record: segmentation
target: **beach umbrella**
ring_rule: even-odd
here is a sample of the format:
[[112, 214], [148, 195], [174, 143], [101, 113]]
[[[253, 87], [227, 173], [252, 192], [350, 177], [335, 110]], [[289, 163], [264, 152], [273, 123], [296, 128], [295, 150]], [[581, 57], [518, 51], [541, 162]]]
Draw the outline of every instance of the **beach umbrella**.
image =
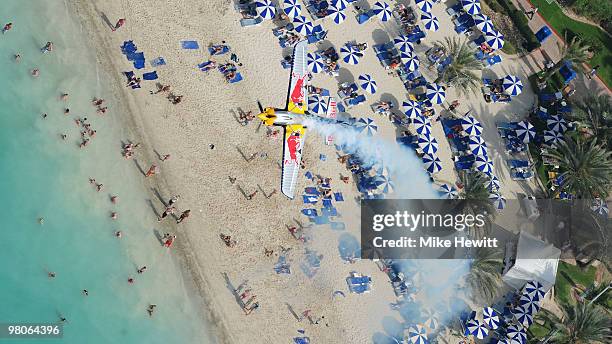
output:
[[270, 1], [272, 0], [257, 0], [255, 3], [257, 13], [263, 18], [266, 19], [271, 19], [275, 17], [276, 13], [276, 9], [275, 5]]
[[474, 118], [474, 117], [470, 115], [462, 117], [461, 120], [461, 125], [463, 129], [464, 132], [470, 136], [479, 136], [483, 133], [483, 128], [479, 121]]
[[504, 44], [504, 37], [500, 32], [496, 31], [491, 31], [486, 33], [485, 34], [485, 38], [487, 43], [492, 49], [497, 50], [502, 48]]
[[461, 3], [463, 8], [468, 14], [473, 15], [479, 14], [481, 11], [481, 6], [479, 0], [462, 0]]
[[392, 12], [390, 7], [388, 3], [378, 1], [373, 5], [372, 9], [373, 13], [377, 15], [381, 21], [385, 22], [392, 18]]
[[427, 117], [420, 115], [413, 119], [413, 124], [418, 134], [423, 135], [429, 135], [431, 131], [431, 123], [429, 119]]
[[474, 164], [477, 170], [482, 172], [486, 174], [488, 174], [492, 173], [493, 169], [493, 165], [492, 161], [487, 158], [489, 157], [477, 156]]
[[522, 327], [520, 327], [513, 325], [511, 325], [506, 328], [507, 338], [508, 338], [515, 341], [510, 343], [517, 343], [522, 344], [526, 343], [527, 337], [526, 333]]
[[517, 136], [521, 141], [525, 143], [529, 143], [535, 136], [536, 132], [534, 127], [531, 123], [526, 120], [523, 120], [517, 124], [517, 128], [515, 130]]
[[476, 26], [481, 32], [486, 33], [495, 30], [492, 22], [490, 18], [484, 14], [480, 13], [472, 16], [474, 20]]
[[376, 132], [378, 128], [373, 119], [369, 118], [360, 118], [356, 123], [357, 128], [359, 132], [363, 132], [365, 131], [368, 136], [373, 136]]
[[609, 212], [608, 206], [605, 200], [598, 198], [596, 198], [593, 202], [591, 206], [591, 210], [595, 212], [597, 214], [603, 216], [607, 216]]
[[318, 114], [325, 114], [327, 111], [327, 99], [318, 95], [312, 95], [308, 97], [308, 106], [311, 111]]
[[562, 133], [566, 131], [567, 129], [567, 123], [564, 118], [558, 115], [552, 115], [554, 116], [549, 116], [546, 121], [548, 129], [558, 132]]
[[470, 319], [472, 320], [467, 321], [465, 325], [466, 327], [466, 335], [472, 335], [479, 339], [484, 339], [488, 334], [488, 329], [479, 321], [475, 319]]
[[351, 46], [345, 45], [341, 47], [340, 52], [344, 62], [348, 64], [355, 65], [359, 63], [359, 59], [363, 56], [361, 53]]
[[426, 330], [423, 326], [416, 324], [418, 325], [412, 326], [410, 327], [408, 331], [408, 339], [409, 343], [414, 344], [427, 344], [428, 342], [427, 337]]
[[298, 3], [298, 0], [284, 0], [283, 3], [283, 10], [286, 15], [291, 18], [294, 18], [301, 15], [302, 6]]
[[444, 101], [445, 97], [445, 88], [442, 86], [435, 84], [428, 84], [427, 86], [426, 93], [426, 97], [434, 104], [440, 104]]
[[395, 38], [394, 38], [393, 42], [396, 49], [397, 49], [401, 52], [411, 52], [414, 50], [414, 46], [412, 42], [410, 42], [408, 37], [403, 35], [401, 35]]
[[308, 69], [313, 73], [318, 73], [322, 71], [324, 67], [323, 61], [321, 56], [317, 53], [308, 53], [307, 55], [307, 59]]
[[386, 176], [379, 175], [374, 177], [373, 181], [372, 181], [374, 185], [384, 193], [388, 193], [392, 192], [394, 188], [394, 184], [391, 179], [387, 176]]
[[468, 147], [472, 153], [472, 154], [477, 155], [481, 155], [486, 156], [487, 154], [487, 146], [484, 140], [479, 136], [471, 136], [469, 139], [468, 143]]
[[548, 145], [552, 147], [554, 147], [559, 143], [563, 141], [564, 141], [564, 137], [562, 133], [555, 131], [549, 130], [547, 130], [543, 132], [544, 136], [544, 142]]
[[533, 322], [533, 318], [532, 314], [527, 311], [524, 307], [520, 306], [515, 308], [512, 311], [513, 315], [517, 322], [521, 324], [525, 327], [528, 327]]
[[345, 21], [346, 17], [344, 10], [342, 10], [332, 5], [327, 8], [328, 14], [336, 24], [340, 24]]
[[421, 110], [420, 105], [418, 102], [411, 100], [407, 100], [402, 103], [404, 114], [410, 119], [414, 119], [421, 115], [422, 114]]
[[534, 299], [541, 300], [543, 299], [546, 292], [543, 286], [540, 282], [533, 280], [528, 282], [523, 286], [523, 287], [522, 291], [523, 295], [527, 295], [532, 297]]
[[491, 193], [489, 196], [489, 198], [495, 207], [499, 210], [504, 209], [506, 204], [506, 200], [501, 194], [497, 193]]
[[421, 19], [424, 23], [425, 28], [434, 32], [438, 30], [440, 25], [437, 17], [428, 12], [424, 12], [421, 16]]
[[298, 16], [294, 18], [293, 17], [292, 21], [294, 25], [294, 29], [299, 33], [303, 35], [308, 35], [312, 33], [314, 29], [314, 27], [312, 23], [304, 16]]
[[331, 2], [332, 6], [333, 6], [340, 10], [345, 10], [348, 6], [348, 2], [345, 0], [332, 0]]
[[362, 89], [371, 94], [375, 94], [377, 90], [377, 84], [375, 80], [368, 74], [363, 74], [358, 77], [359, 83]]
[[426, 328], [430, 330], [434, 330], [438, 328], [439, 322], [439, 321], [434, 311], [428, 309], [424, 309], [422, 313], [424, 315], [425, 319], [423, 323], [423, 324]]
[[495, 175], [491, 175], [489, 180], [486, 185], [487, 188], [490, 192], [497, 191], [500, 187], [501, 186], [499, 180]]
[[433, 136], [429, 135], [425, 135], [418, 138], [418, 144], [419, 148], [423, 151], [424, 154], [428, 154], [432, 155], [436, 153], [438, 149], [438, 145], [437, 141]]
[[402, 62], [405, 66], [408, 71], [412, 72], [418, 69], [420, 64], [420, 62], [417, 55], [412, 52], [400, 52], [400, 58]]
[[533, 316], [536, 313], [540, 310], [540, 301], [531, 297], [528, 295], [521, 295], [519, 302], [520, 306], [522, 307]]
[[426, 12], [431, 12], [431, 11], [433, 7], [433, 2], [430, 0], [416, 0], [415, 4], [418, 6], [421, 11]]
[[523, 87], [522, 81], [516, 76], [512, 75], [508, 75], [502, 79], [502, 86], [505, 91], [511, 96], [515, 96], [519, 95], [522, 91]]
[[424, 154], [422, 158], [422, 160], [426, 170], [430, 173], [436, 173], [442, 170], [441, 161], [435, 154]]
[[498, 328], [500, 323], [499, 315], [497, 313], [493, 308], [489, 307], [485, 307], [484, 309], [483, 307], [483, 320], [486, 325], [492, 330], [494, 330]]
[[442, 184], [438, 190], [442, 195], [445, 199], [455, 199], [458, 197], [458, 193], [454, 187], [448, 184]]

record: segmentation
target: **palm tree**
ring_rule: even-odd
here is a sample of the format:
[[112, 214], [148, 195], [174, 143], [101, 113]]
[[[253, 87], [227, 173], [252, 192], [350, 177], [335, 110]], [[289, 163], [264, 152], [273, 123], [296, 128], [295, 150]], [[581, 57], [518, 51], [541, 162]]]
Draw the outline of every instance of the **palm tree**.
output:
[[468, 173], [463, 170], [459, 176], [462, 183], [463, 187], [459, 195], [460, 200], [453, 203], [455, 206], [454, 211], [462, 214], [475, 216], [478, 215], [486, 215], [487, 226], [483, 227], [478, 227], [474, 226], [469, 229], [471, 237], [478, 238], [484, 237], [489, 228], [490, 221], [495, 215], [495, 209], [493, 204], [489, 198], [489, 192], [486, 186], [489, 177], [480, 172], [474, 172]]
[[591, 56], [590, 50], [590, 46], [585, 44], [577, 37], [579, 36], [575, 36], [570, 40], [568, 41], [566, 34], [565, 39], [566, 45], [560, 45], [559, 47], [561, 58], [547, 73], [545, 79], [548, 79], [560, 69], [565, 63], [565, 61], [570, 61], [578, 70], [582, 70], [582, 64], [587, 62]]
[[599, 306], [587, 303], [577, 303], [574, 305], [561, 304], [562, 316], [558, 317], [553, 313], [543, 309], [538, 315], [551, 323], [552, 330], [547, 339], [550, 343], [561, 344], [609, 343], [612, 339], [612, 318], [602, 310]]
[[605, 147], [612, 147], [612, 103], [609, 95], [595, 96], [591, 95], [576, 104], [576, 108], [569, 117], [572, 120], [578, 122], [578, 131], [582, 133], [584, 137], [589, 138], [594, 137]]
[[612, 182], [612, 151], [608, 151], [596, 143], [596, 139], [586, 142], [566, 136], [566, 140], [558, 145], [555, 149], [543, 153], [543, 156], [553, 159], [558, 163], [561, 174], [562, 181], [554, 196], [558, 195], [562, 191], [570, 193], [579, 198], [593, 199], [598, 197], [604, 199], [608, 196]]
[[446, 37], [444, 41], [438, 41], [436, 45], [442, 48], [452, 60], [452, 61], [439, 75], [435, 82], [437, 83], [442, 82], [450, 87], [454, 87], [465, 95], [478, 89], [480, 85], [480, 78], [474, 72], [483, 68], [483, 64], [475, 56], [476, 51], [467, 45], [467, 41], [458, 39], [457, 37]]
[[475, 255], [471, 263], [470, 272], [465, 276], [466, 285], [470, 288], [472, 299], [484, 303], [489, 303], [498, 295], [502, 281], [501, 275], [503, 264], [501, 251], [488, 248], [480, 248], [475, 251]]

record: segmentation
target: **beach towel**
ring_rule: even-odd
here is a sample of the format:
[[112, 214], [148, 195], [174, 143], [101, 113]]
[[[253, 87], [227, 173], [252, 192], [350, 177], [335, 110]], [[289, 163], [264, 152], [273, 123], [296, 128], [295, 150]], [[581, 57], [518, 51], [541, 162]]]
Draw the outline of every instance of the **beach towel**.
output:
[[310, 342], [309, 337], [295, 337], [294, 339], [293, 337], [294, 343], [295, 344], [310, 344]]
[[136, 60], [133, 62], [134, 68], [139, 69], [143, 69], [145, 66], [145, 60]]
[[242, 80], [243, 80], [243, 79], [242, 75], [238, 72], [233, 79], [228, 80], [229, 83], [236, 83]]
[[345, 223], [341, 222], [330, 222], [330, 228], [333, 230], [345, 230], [345, 227], [346, 229]]
[[158, 79], [158, 75], [157, 75], [156, 71], [152, 71], [154, 72], [144, 73], [142, 79], [145, 80], [154, 80]]
[[312, 180], [314, 176], [313, 175], [310, 171], [308, 171], [305, 173], [305, 177], [310, 180]]
[[[209, 46], [208, 50], [211, 55], [222, 55], [229, 52], [230, 51], [230, 47], [226, 45], [215, 45], [210, 47]], [[214, 49], [218, 47], [221, 47], [221, 50], [218, 52]]]
[[306, 187], [304, 192], [307, 194], [312, 195], [316, 195], [316, 196], [320, 195], [320, 192], [314, 187]]
[[132, 52], [127, 54], [126, 53], [126, 58], [130, 61], [145, 60], [144, 53], [142, 52]]
[[306, 204], [315, 204], [318, 202], [318, 198], [316, 196], [310, 195], [302, 195], [303, 197], [303, 203]]
[[199, 49], [199, 45], [197, 41], [192, 41], [189, 40], [185, 41], [181, 41], [181, 45], [183, 49]]
[[359, 24], [363, 24], [369, 20], [372, 17], [373, 13], [374, 12], [367, 11], [369, 12], [362, 13], [358, 15], [357, 15], [356, 19]]
[[334, 197], [335, 201], [340, 202], [344, 201], [343, 194], [340, 192], [336, 192], [338, 193], [334, 193]]
[[323, 199], [323, 207], [328, 208], [329, 208], [333, 207], [332, 202], [332, 200], [330, 199]]
[[320, 154], [320, 157], [319, 157], [321, 161], [326, 161], [326, 159], [327, 159], [325, 154]]
[[129, 41], [124, 41], [123, 45], [121, 47], [122, 53], [128, 55], [126, 54], [132, 53], [137, 51], [137, 48], [135, 44], [131, 40]]
[[261, 24], [263, 22], [263, 18], [260, 16], [258, 16], [254, 18], [242, 18], [240, 21], [241, 26], [244, 27], [252, 26]]
[[161, 66], [166, 64], [166, 63], [163, 57], [160, 57], [156, 58], [151, 61], [150, 60], [150, 65], [153, 67]]
[[302, 214], [303, 214], [309, 217], [313, 217], [318, 216], [317, 210], [315, 209], [303, 209], [301, 210]]

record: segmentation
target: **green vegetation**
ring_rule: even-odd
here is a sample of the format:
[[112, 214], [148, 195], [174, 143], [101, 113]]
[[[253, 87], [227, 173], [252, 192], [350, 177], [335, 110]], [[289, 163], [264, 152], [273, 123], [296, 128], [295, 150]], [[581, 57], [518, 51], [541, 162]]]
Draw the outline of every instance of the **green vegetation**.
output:
[[580, 22], [572, 19], [566, 16], [556, 2], [549, 3], [545, 0], [530, 0], [538, 8], [540, 13], [550, 24], [557, 32], [568, 37], [577, 36], [586, 44], [591, 46], [594, 50], [594, 54], [589, 62], [591, 66], [599, 65], [598, 74], [603, 81], [608, 85], [612, 85], [612, 40], [608, 34], [595, 26]]
[[475, 251], [475, 256], [471, 263], [470, 273], [466, 276], [466, 281], [472, 292], [472, 299], [487, 303], [491, 302], [499, 293], [500, 287], [502, 283], [501, 275], [501, 271], [503, 267], [503, 263], [500, 251], [486, 248], [480, 248]]
[[588, 266], [585, 271], [579, 267], [560, 261], [558, 267], [557, 276], [555, 285], [556, 295], [556, 299], [560, 304], [568, 305], [574, 303], [574, 301], [571, 295], [572, 286], [572, 282], [587, 288], [593, 283], [595, 276], [596, 269], [592, 266]]
[[517, 49], [512, 43], [508, 41], [504, 41], [504, 45], [501, 50], [503, 52], [507, 54], [512, 55], [517, 53]]
[[[540, 47], [540, 43], [535, 36], [534, 32], [530, 29], [528, 25], [528, 21], [524, 14], [515, 7], [511, 0], [489, 0], [487, 4], [491, 3], [496, 2], [504, 9], [504, 13], [510, 17], [510, 18], [521, 35], [525, 40], [523, 47], [526, 50], [530, 52]], [[493, 10], [498, 11], [494, 8], [499, 8], [496, 6], [490, 6]]]
[[568, 118], [569, 120], [576, 121], [578, 125], [578, 132], [585, 137], [594, 137], [603, 145], [608, 148], [612, 147], [612, 103], [608, 95], [602, 96], [590, 96], [578, 102], [577, 103], [573, 113]]
[[465, 95], [470, 92], [474, 92], [479, 89], [481, 82], [480, 78], [473, 72], [483, 68], [482, 62], [475, 57], [475, 50], [468, 46], [466, 39], [461, 40], [455, 37], [446, 37], [444, 41], [439, 41], [434, 44], [443, 48], [447, 55], [452, 57], [452, 62], [441, 72], [435, 82], [444, 82], [447, 86], [455, 88]]
[[570, 6], [573, 11], [577, 14], [584, 17], [597, 22], [609, 33], [612, 31], [611, 21], [612, 19], [612, 2], [608, 0], [575, 0]]
[[561, 304], [562, 315], [559, 317], [551, 312], [544, 310], [539, 312], [537, 318], [543, 318], [552, 324], [553, 329], [547, 337], [550, 339], [550, 343], [561, 344], [570, 344], [603, 343], [609, 342], [612, 337], [612, 319], [601, 307], [585, 303], [577, 303], [573, 305]]

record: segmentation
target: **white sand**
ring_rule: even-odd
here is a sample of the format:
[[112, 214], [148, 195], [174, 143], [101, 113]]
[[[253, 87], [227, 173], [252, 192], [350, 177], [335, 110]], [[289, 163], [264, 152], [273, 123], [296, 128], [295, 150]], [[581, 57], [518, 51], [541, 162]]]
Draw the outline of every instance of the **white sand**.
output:
[[[130, 138], [144, 141], [144, 148], [135, 158], [144, 169], [154, 162], [161, 166], [161, 174], [144, 182], [159, 187], [164, 198], [181, 193], [179, 208], [191, 208], [192, 216], [178, 227], [178, 245], [209, 306], [207, 310], [227, 343], [266, 343], [289, 342], [301, 327], [316, 343], [353, 343], [370, 342], [375, 332], [385, 333], [381, 320], [387, 316], [402, 320], [387, 305], [395, 299], [387, 277], [371, 262], [343, 263], [338, 254], [338, 237], [349, 233], [358, 237], [358, 215], [355, 186], [339, 183], [339, 173], [349, 174], [335, 159], [335, 150], [313, 134], [307, 140], [304, 158], [310, 171], [334, 178], [334, 188], [344, 193], [346, 201], [337, 207], [347, 225], [347, 232], [336, 232], [319, 228], [312, 229], [315, 250], [324, 255], [320, 272], [310, 280], [299, 269], [305, 247], [291, 237], [285, 226], [305, 219], [298, 213], [302, 202], [289, 200], [279, 194], [267, 198], [260, 192], [251, 202], [244, 199], [239, 189], [248, 194], [261, 187], [266, 194], [279, 187], [281, 144], [266, 138], [264, 128], [255, 123], [242, 127], [236, 121], [237, 109], [257, 111], [257, 99], [265, 106], [284, 107], [289, 72], [281, 68], [282, 51], [271, 31], [273, 24], [269, 21], [258, 27], [241, 28], [230, 0], [184, 1], [72, 0], [80, 3], [83, 20], [95, 43], [104, 47], [100, 62], [121, 86], [126, 80], [118, 73], [134, 69], [118, 49], [124, 40], [133, 40], [147, 58], [146, 71], [151, 71], [147, 61], [163, 55], [168, 65], [156, 68], [161, 83], [171, 85], [174, 93], [186, 96], [180, 105], [174, 106], [161, 95], [148, 95], [155, 82], [143, 82], [143, 89], [134, 91], [119, 87], [117, 98], [130, 109], [131, 114], [110, 113], [114, 116], [123, 116], [131, 123]], [[533, 96], [526, 79], [528, 68], [506, 57], [505, 62], [493, 69], [496, 75], [517, 74], [526, 84], [523, 94], [508, 105], [486, 104], [480, 94], [461, 99], [460, 113], [470, 109], [486, 128], [484, 138], [489, 144], [504, 195], [511, 199], [524, 185], [509, 180], [502, 146], [494, 126], [495, 121], [511, 118], [514, 113], [523, 114], [532, 106]], [[399, 78], [388, 76], [370, 49], [358, 65], [341, 70], [340, 81], [350, 81], [363, 72], [370, 73], [379, 84], [379, 93], [351, 111], [352, 116], [373, 117], [369, 105], [381, 98], [400, 104], [408, 96]], [[350, 12], [346, 22], [338, 27], [328, 19], [321, 22], [330, 31], [327, 39], [339, 49], [346, 41], [355, 40], [373, 45], [386, 42], [398, 34], [395, 22], [381, 23], [376, 17], [363, 25], [358, 25]], [[245, 66], [239, 68], [246, 80], [230, 86], [216, 70], [207, 75], [195, 67], [208, 59], [206, 45], [226, 40]], [[225, 283], [224, 272], [235, 286], [247, 279], [262, 306], [250, 316], [245, 316]], [[348, 295], [345, 279], [352, 270], [373, 276], [373, 292], [363, 295]], [[438, 122], [434, 127], [434, 133], [441, 145], [439, 153], [445, 170], [435, 178], [451, 183], [456, 180], [446, 140]], [[433, 11], [442, 21], [441, 31], [429, 34], [417, 51], [424, 52], [436, 39], [455, 34], [442, 4], [436, 4]], [[272, 269], [281, 247], [290, 248], [288, 258], [292, 264], [292, 275], [276, 275]], [[319, 325], [309, 325], [306, 319], [299, 323], [288, 311], [286, 302], [298, 313], [311, 308], [314, 317], [325, 316]], [[391, 122], [378, 117], [379, 137], [394, 140], [396, 131]], [[336, 91], [338, 81], [325, 75], [316, 75], [312, 84]], [[101, 18], [101, 11], [114, 23], [119, 18], [127, 18], [127, 24], [113, 34]], [[239, 242], [235, 248], [226, 248], [218, 237], [220, 233], [229, 234]], [[179, 41], [192, 39], [200, 42], [201, 50], [182, 50]], [[240, 152], [247, 156], [255, 152], [266, 152], [268, 157], [246, 162]], [[153, 150], [173, 156], [162, 164], [155, 159]], [[332, 300], [334, 290], [346, 291], [346, 298]], [[274, 257], [264, 257], [264, 248], [274, 249]], [[458, 97], [450, 89], [446, 94], [449, 102]], [[319, 153], [327, 154], [328, 162], [318, 160]], [[228, 176], [237, 177], [236, 186], [229, 183]], [[222, 56], [217, 62], [224, 62], [229, 56]], [[297, 190], [305, 186], [301, 180]]]

